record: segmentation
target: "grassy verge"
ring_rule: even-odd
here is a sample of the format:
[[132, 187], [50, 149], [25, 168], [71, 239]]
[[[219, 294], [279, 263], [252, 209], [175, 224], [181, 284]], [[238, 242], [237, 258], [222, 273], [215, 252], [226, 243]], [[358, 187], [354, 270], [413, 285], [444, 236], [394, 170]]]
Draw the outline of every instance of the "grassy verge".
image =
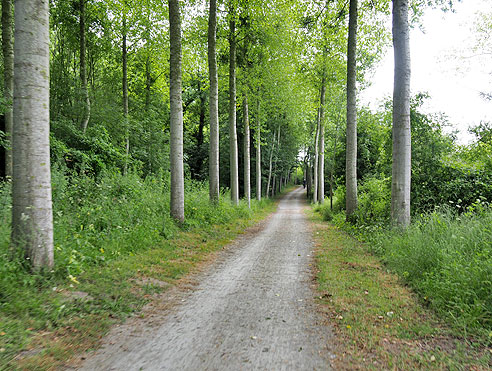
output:
[[320, 306], [335, 329], [335, 339], [338, 348], [334, 364], [335, 369], [463, 369], [484, 370], [492, 368], [492, 351], [481, 342], [474, 342], [472, 338], [467, 339], [438, 320], [409, 289], [401, 284], [397, 276], [388, 272], [376, 257], [371, 254], [364, 245], [332, 225], [322, 221], [322, 216], [311, 211], [317, 249], [317, 278], [319, 285]]
[[168, 217], [169, 196], [165, 183], [155, 179], [141, 180], [137, 177], [112, 176], [99, 182], [83, 179], [77, 184], [64, 185], [63, 180], [54, 181], [59, 188], [55, 193], [55, 217], [56, 267], [53, 272], [35, 275], [31, 274], [25, 269], [21, 259], [12, 261], [8, 259], [9, 200], [7, 191], [0, 192], [2, 206], [0, 232], [0, 369], [45, 370], [58, 368], [73, 355], [95, 347], [111, 326], [136, 313], [158, 293], [167, 289], [210, 257], [212, 252], [219, 250], [247, 228], [256, 223], [274, 210], [276, 204], [270, 201], [253, 202], [251, 211], [243, 203], [238, 207], [232, 206], [224, 194], [220, 204], [214, 207], [209, 204], [206, 185], [194, 184], [187, 189], [186, 213], [187, 223], [179, 228]]

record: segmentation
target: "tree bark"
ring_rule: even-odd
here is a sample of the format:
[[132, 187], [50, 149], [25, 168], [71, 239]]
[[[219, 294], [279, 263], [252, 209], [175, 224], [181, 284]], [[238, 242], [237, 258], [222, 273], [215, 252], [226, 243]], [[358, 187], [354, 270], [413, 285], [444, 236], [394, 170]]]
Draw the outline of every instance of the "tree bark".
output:
[[126, 16], [123, 19], [123, 29], [122, 52], [122, 86], [123, 108], [123, 112], [125, 135], [125, 160], [124, 165], [123, 174], [127, 174], [129, 157], [129, 124], [128, 111], [129, 113], [128, 104], [128, 90], [127, 67], [127, 37], [126, 20]]
[[208, 58], [209, 70], [210, 90], [209, 95], [210, 123], [210, 133], [209, 164], [209, 197], [212, 202], [218, 202], [219, 196], [219, 131], [218, 108], [218, 78], [216, 52], [216, 40], [217, 18], [216, 0], [210, 0], [210, 5], [208, 31]]
[[12, 225], [12, 244], [15, 249], [24, 249], [25, 255], [35, 270], [52, 267], [54, 263], [53, 248], [53, 225], [49, 144], [49, 20], [49, 0], [32, 1], [28, 0], [16, 0], [15, 5], [14, 83], [13, 97], [14, 107], [13, 156]]
[[269, 170], [267, 184], [266, 194], [266, 198], [269, 198], [270, 192], [270, 188], [272, 177], [272, 171], [273, 159], [273, 155], [275, 148], [275, 141], [276, 135], [275, 131], [273, 137], [272, 142], [272, 146], [270, 154], [269, 163]]
[[239, 202], [239, 187], [238, 164], [237, 130], [236, 129], [236, 47], [235, 24], [235, 15], [234, 2], [231, 0], [230, 5], [229, 14], [230, 18], [229, 25], [229, 43], [230, 47], [229, 64], [229, 120], [230, 154], [230, 168], [231, 196], [232, 202], [237, 206]]
[[247, 95], [244, 98], [244, 188], [245, 196], [249, 209], [251, 206], [251, 191], [250, 168], [250, 136], [249, 119], [248, 104]]
[[346, 217], [349, 218], [355, 211], [357, 207], [357, 127], [356, 94], [356, 47], [357, 25], [357, 0], [350, 0], [349, 19], [348, 49], [347, 70], [347, 116], [346, 139]]
[[410, 196], [411, 174], [411, 145], [410, 100], [410, 80], [411, 74], [408, 17], [408, 0], [393, 0], [393, 39], [395, 64], [394, 77], [393, 108], [393, 148], [391, 214], [393, 224], [404, 227], [410, 225]]
[[90, 100], [88, 91], [87, 76], [86, 53], [86, 46], [85, 23], [85, 0], [80, 0], [79, 4], [80, 8], [80, 48], [80, 75], [82, 95], [82, 100], [83, 112], [81, 122], [81, 128], [83, 133], [85, 133], [87, 128], [90, 117]]
[[261, 131], [260, 108], [260, 101], [258, 98], [257, 117], [257, 121], [256, 144], [256, 198], [259, 202], [261, 199], [262, 178], [261, 169]]
[[171, 207], [170, 214], [176, 220], [184, 222], [184, 178], [183, 155], [183, 118], [182, 95], [181, 58], [181, 23], [179, 5], [179, 0], [169, 0], [170, 40], [170, 126], [171, 144], [170, 151], [171, 173]]
[[320, 204], [324, 203], [324, 192], [325, 188], [324, 169], [325, 138], [324, 113], [324, 109], [326, 89], [326, 78], [325, 71], [323, 71], [322, 83], [320, 95], [319, 121], [320, 132], [319, 133], [319, 159], [318, 168], [319, 166], [318, 175], [318, 200]]
[[318, 109], [316, 128], [315, 141], [314, 148], [315, 146], [314, 168], [313, 192], [313, 202], [316, 203], [318, 202], [318, 189], [319, 183], [318, 178], [319, 164], [318, 166], [319, 160], [319, 144], [320, 122], [320, 110]]
[[4, 116], [5, 118], [5, 133], [9, 144], [5, 150], [5, 174], [7, 178], [12, 177], [12, 142], [13, 116], [12, 104], [14, 79], [14, 61], [13, 38], [12, 31], [13, 33], [13, 11], [12, 0], [2, 0], [2, 44], [4, 68], [4, 95], [7, 105]]

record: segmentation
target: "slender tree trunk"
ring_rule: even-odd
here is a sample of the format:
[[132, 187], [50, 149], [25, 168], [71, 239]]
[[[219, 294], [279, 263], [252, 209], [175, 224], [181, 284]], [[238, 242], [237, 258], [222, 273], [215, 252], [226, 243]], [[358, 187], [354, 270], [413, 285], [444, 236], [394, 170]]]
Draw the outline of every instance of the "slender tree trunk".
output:
[[244, 98], [244, 187], [245, 197], [247, 201], [249, 209], [251, 206], [251, 191], [250, 168], [250, 136], [249, 119], [248, 104], [247, 95]]
[[12, 31], [13, 33], [13, 11], [12, 0], [2, 0], [2, 44], [4, 68], [4, 97], [7, 103], [7, 107], [5, 111], [5, 133], [9, 142], [5, 154], [5, 173], [6, 177], [12, 177], [12, 147], [11, 149], [12, 140], [13, 116], [12, 105], [14, 78], [14, 61], [13, 38]]
[[128, 104], [128, 90], [127, 67], [127, 38], [126, 19], [124, 16], [123, 21], [123, 30], [122, 53], [122, 73], [123, 71], [122, 81], [123, 110], [125, 134], [125, 160], [124, 165], [123, 174], [127, 174], [129, 157], [129, 124], [128, 111], [129, 113]]
[[261, 131], [260, 108], [260, 101], [258, 98], [258, 103], [257, 110], [258, 114], [257, 121], [256, 144], [256, 198], [259, 202], [261, 199], [262, 185], [261, 162]]
[[15, 249], [24, 249], [26, 258], [29, 259], [34, 269], [48, 268], [54, 266], [53, 247], [53, 229], [49, 143], [49, 0], [32, 1], [28, 0], [16, 0], [15, 5], [14, 85], [13, 97], [14, 107], [13, 155], [12, 228], [12, 243]]
[[216, 30], [217, 19], [216, 10], [216, 0], [210, 0], [209, 20], [208, 29], [208, 62], [209, 66], [210, 94], [209, 100], [210, 118], [210, 137], [209, 160], [209, 197], [212, 202], [217, 202], [219, 198], [219, 131], [218, 108], [218, 79], [216, 53]]
[[229, 26], [229, 43], [230, 47], [229, 72], [229, 126], [230, 148], [230, 167], [231, 197], [232, 201], [236, 206], [239, 202], [239, 187], [238, 164], [238, 151], [237, 142], [236, 119], [236, 47], [235, 24], [235, 11], [233, 1], [231, 1], [229, 13], [230, 17]]
[[81, 122], [81, 128], [83, 133], [85, 133], [87, 128], [90, 117], [90, 100], [88, 90], [87, 77], [86, 54], [86, 46], [85, 23], [85, 0], [80, 0], [79, 4], [80, 8], [80, 77], [81, 83], [83, 112]]
[[334, 189], [333, 191], [334, 185], [334, 173], [336, 157], [336, 151], [338, 138], [339, 120], [337, 119], [336, 125], [336, 129], [334, 141], [333, 151], [332, 162], [330, 172], [330, 209], [333, 210], [333, 199]]
[[[273, 169], [274, 168], [273, 172], [273, 176], [272, 195], [274, 196], [276, 195], [277, 187], [276, 181], [277, 177], [277, 156], [274, 161]], [[280, 128], [279, 126], [277, 137], [277, 153], [279, 153], [280, 147]]]
[[356, 47], [357, 25], [357, 0], [350, 0], [349, 21], [348, 49], [347, 70], [347, 117], [346, 140], [346, 215], [348, 219], [355, 211], [357, 207], [357, 139], [356, 94]]
[[184, 178], [183, 155], [183, 118], [182, 95], [181, 58], [181, 23], [179, 5], [179, 0], [169, 0], [170, 40], [170, 126], [171, 144], [170, 151], [171, 173], [171, 208], [170, 213], [173, 218], [181, 222], [184, 222]]
[[393, 0], [393, 39], [395, 64], [394, 79], [393, 106], [393, 149], [391, 213], [392, 222], [396, 225], [404, 227], [410, 225], [410, 196], [411, 174], [411, 144], [410, 109], [410, 80], [411, 74], [408, 17], [408, 9], [409, 5], [408, 0]]
[[324, 203], [324, 191], [325, 187], [324, 170], [324, 158], [325, 146], [325, 142], [324, 109], [326, 89], [326, 81], [325, 72], [323, 72], [322, 83], [320, 95], [319, 121], [320, 132], [319, 133], [319, 159], [318, 168], [319, 166], [318, 175], [318, 183], [319, 181], [318, 190], [318, 200], [320, 204]]
[[146, 59], [146, 63], [145, 72], [146, 76], [145, 97], [145, 111], [148, 112], [150, 107], [151, 97], [152, 76], [151, 75], [151, 65], [150, 52]]
[[275, 147], [275, 140], [276, 134], [274, 131], [274, 134], [272, 142], [272, 146], [270, 154], [269, 163], [269, 169], [267, 185], [266, 194], [266, 198], [269, 198], [270, 193], [270, 189], [272, 174], [273, 155]]
[[309, 154], [309, 158], [307, 162], [306, 178], [307, 176], [306, 183], [307, 193], [308, 199], [311, 195], [313, 181], [312, 174], [312, 163], [311, 154]]
[[319, 145], [320, 123], [320, 110], [318, 110], [317, 121], [316, 127], [315, 142], [314, 146], [315, 148], [314, 167], [313, 196], [313, 202], [316, 203], [318, 202], [318, 189], [319, 183], [318, 178], [319, 164], [318, 166], [319, 160]]

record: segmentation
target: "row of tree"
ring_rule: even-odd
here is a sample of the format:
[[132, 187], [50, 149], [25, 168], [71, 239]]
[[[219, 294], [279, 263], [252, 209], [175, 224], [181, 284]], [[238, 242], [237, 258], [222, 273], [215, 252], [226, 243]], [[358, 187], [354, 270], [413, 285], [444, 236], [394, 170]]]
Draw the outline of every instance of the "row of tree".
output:
[[[242, 194], [249, 204], [254, 190], [256, 198], [268, 197], [289, 178], [301, 150], [307, 154], [306, 176], [316, 202], [323, 202], [325, 195], [325, 135], [327, 122], [335, 123], [335, 149], [341, 132], [343, 101], [346, 96], [346, 206], [348, 218], [357, 210], [357, 136], [356, 81], [364, 87], [367, 72], [378, 60], [389, 38], [384, 28], [384, 20], [389, 12], [390, 0], [368, 1], [270, 1], [266, 7], [263, 1], [229, 0], [223, 3], [212, 0], [207, 3], [169, 0], [168, 6], [155, 0], [56, 0], [37, 2], [17, 1], [13, 12], [11, 0], [2, 0], [3, 51], [5, 131], [13, 144], [6, 146], [6, 175], [13, 175], [13, 245], [25, 248], [35, 267], [53, 265], [50, 185], [49, 126], [51, 122], [51, 164], [57, 169], [73, 176], [84, 172], [96, 178], [105, 171], [135, 171], [145, 175], [170, 173], [171, 215], [178, 221], [184, 221], [184, 196], [185, 178], [209, 181], [211, 203], [217, 202], [221, 188], [230, 188], [232, 202], [237, 204]], [[392, 215], [396, 224], [407, 225], [410, 219], [410, 141], [408, 21], [409, 0], [393, 0], [393, 39], [395, 51], [395, 90], [393, 106], [393, 172]], [[330, 160], [330, 195], [335, 189], [335, 162]], [[12, 89], [9, 83], [14, 75], [13, 122], [9, 117]], [[12, 58], [12, 29], [15, 29], [15, 52]], [[44, 83], [52, 96], [40, 88]], [[251, 142], [256, 148], [251, 157]], [[422, 4], [412, 4], [412, 10]]]

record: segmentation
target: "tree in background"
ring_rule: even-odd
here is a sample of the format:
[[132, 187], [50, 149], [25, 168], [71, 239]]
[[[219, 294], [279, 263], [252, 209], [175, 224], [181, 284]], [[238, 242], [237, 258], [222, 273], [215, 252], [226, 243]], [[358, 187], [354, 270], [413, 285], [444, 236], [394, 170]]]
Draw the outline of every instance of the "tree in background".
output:
[[236, 122], [236, 34], [236, 10], [234, 0], [229, 1], [229, 84], [229, 136], [230, 158], [230, 178], [231, 198], [233, 203], [238, 204], [239, 202], [239, 190], [238, 157], [237, 135]]
[[244, 142], [244, 190], [245, 198], [249, 207], [251, 207], [251, 191], [250, 168], [250, 139], [249, 116], [249, 112], [247, 95], [245, 95], [243, 105], [243, 110]]
[[85, 133], [87, 128], [90, 117], [90, 101], [87, 83], [87, 77], [86, 54], [86, 41], [85, 10], [85, 0], [80, 0], [79, 5], [79, 14], [80, 18], [79, 23], [80, 31], [79, 35], [80, 41], [80, 75], [82, 95], [82, 103], [83, 111], [81, 121], [81, 128], [83, 133]]
[[184, 180], [183, 157], [183, 113], [182, 98], [181, 75], [181, 23], [179, 5], [179, 0], [169, 0], [170, 41], [170, 119], [171, 141], [170, 151], [171, 167], [171, 207], [170, 212], [172, 217], [180, 222], [184, 222]]
[[209, 77], [210, 86], [209, 93], [209, 115], [210, 119], [209, 174], [209, 197], [212, 202], [217, 202], [219, 197], [219, 129], [218, 106], [218, 76], [217, 69], [216, 46], [217, 12], [217, 7], [216, 0], [210, 0], [209, 18], [208, 27], [208, 55]]
[[53, 228], [50, 161], [49, 126], [49, 49], [49, 0], [41, 0], [34, 2], [27, 0], [16, 0], [15, 5], [14, 84], [14, 120], [13, 141], [12, 228], [12, 243], [15, 249], [24, 249], [25, 255], [35, 270], [52, 267], [54, 263], [53, 248]]
[[392, 222], [396, 225], [405, 227], [410, 224], [410, 196], [411, 174], [411, 139], [410, 116], [410, 75], [411, 77], [409, 38], [408, 11], [409, 4], [407, 0], [393, 0], [393, 37], [395, 68], [394, 73], [393, 112], [393, 128], [392, 137], [393, 148], [391, 207], [391, 214]]
[[357, 117], [356, 94], [357, 63], [356, 56], [357, 34], [357, 0], [350, 0], [349, 17], [348, 42], [347, 51], [347, 118], [346, 141], [346, 215], [348, 219], [355, 211], [357, 207]]

